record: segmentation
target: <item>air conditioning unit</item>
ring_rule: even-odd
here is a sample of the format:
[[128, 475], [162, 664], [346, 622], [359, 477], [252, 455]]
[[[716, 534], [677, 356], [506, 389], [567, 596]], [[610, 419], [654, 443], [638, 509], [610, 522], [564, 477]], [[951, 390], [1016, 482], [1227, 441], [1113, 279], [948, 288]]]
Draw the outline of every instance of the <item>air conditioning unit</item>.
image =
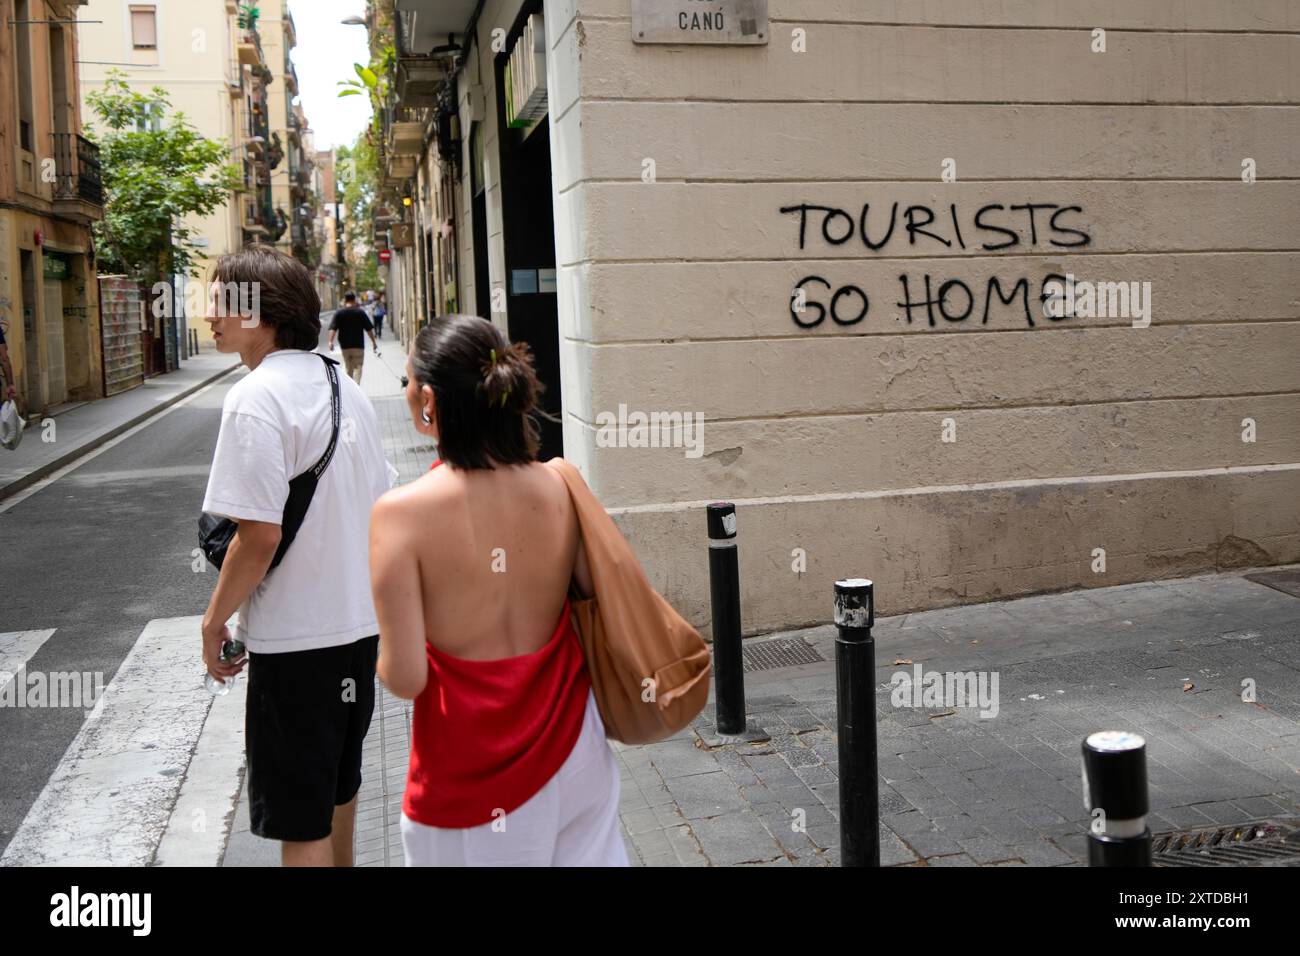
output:
[[538, 13], [529, 17], [522, 35], [511, 52], [506, 68], [507, 120], [511, 127], [522, 127], [530, 125], [546, 116], [547, 107], [546, 63], [544, 21], [543, 14]]

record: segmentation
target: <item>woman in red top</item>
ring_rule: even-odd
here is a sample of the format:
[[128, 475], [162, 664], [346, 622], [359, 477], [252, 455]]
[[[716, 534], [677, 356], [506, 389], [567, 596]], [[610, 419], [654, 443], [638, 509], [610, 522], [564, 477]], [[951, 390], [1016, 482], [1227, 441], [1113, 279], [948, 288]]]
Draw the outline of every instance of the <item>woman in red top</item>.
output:
[[436, 441], [440, 462], [426, 476], [383, 495], [372, 511], [370, 549], [372, 587], [380, 626], [379, 677], [394, 695], [415, 701], [402, 826], [407, 865], [628, 865], [618, 821], [619, 778], [591, 690], [580, 643], [570, 621], [568, 598], [571, 581], [584, 593], [592, 593], [576, 517], [561, 475], [537, 462], [538, 435], [533, 416], [540, 390], [526, 346], [512, 346], [493, 324], [479, 317], [453, 316], [437, 319], [417, 335], [408, 361], [406, 398], [417, 430]]

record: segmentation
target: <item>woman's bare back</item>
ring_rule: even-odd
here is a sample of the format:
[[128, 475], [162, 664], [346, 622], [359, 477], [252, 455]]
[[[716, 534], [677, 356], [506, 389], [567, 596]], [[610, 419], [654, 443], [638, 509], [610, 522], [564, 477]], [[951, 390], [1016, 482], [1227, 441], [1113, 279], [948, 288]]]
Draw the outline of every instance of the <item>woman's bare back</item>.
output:
[[545, 465], [533, 463], [486, 470], [459, 470], [445, 464], [391, 495], [399, 497], [419, 566], [427, 641], [439, 650], [464, 659], [491, 660], [532, 653], [543, 647], [554, 631], [567, 594], [579, 546], [579, 529], [563, 477]]

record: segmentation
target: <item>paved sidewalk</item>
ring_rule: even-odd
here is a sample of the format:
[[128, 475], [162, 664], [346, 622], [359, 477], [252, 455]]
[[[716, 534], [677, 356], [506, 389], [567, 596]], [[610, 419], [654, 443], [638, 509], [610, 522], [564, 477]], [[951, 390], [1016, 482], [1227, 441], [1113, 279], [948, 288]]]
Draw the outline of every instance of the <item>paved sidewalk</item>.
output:
[[40, 421], [30, 423], [18, 448], [12, 451], [0, 448], [0, 500], [16, 493], [87, 453], [209, 383], [240, 367], [239, 356], [224, 355], [211, 350], [183, 360], [180, 369], [148, 379], [140, 386], [104, 399], [72, 405], [52, 416], [54, 441], [43, 441], [46, 431]]
[[[1037, 597], [880, 619], [875, 629], [883, 865], [1073, 865], [1085, 861], [1086, 814], [1081, 797], [1080, 745], [1087, 733], [1107, 728], [1139, 731], [1147, 739], [1153, 831], [1239, 823], [1253, 818], [1300, 813], [1300, 600], [1233, 573]], [[664, 743], [619, 752], [634, 785], [623, 793], [622, 817], [640, 861], [653, 865], [838, 865], [838, 785], [835, 729], [834, 628], [827, 626], [782, 636], [811, 646], [826, 662], [747, 676], [749, 718], [772, 734], [770, 743], [701, 750], [692, 731]], [[919, 665], [927, 672], [981, 671], [999, 676], [997, 715], [982, 719], [974, 708], [892, 706], [891, 676]], [[1242, 681], [1254, 680], [1258, 702], [1242, 702]], [[709, 731], [711, 705], [697, 725]]]
[[[1111, 728], [1132, 729], [1147, 737], [1154, 830], [1232, 823], [1256, 817], [1300, 813], [1300, 600], [1233, 573], [1036, 597], [880, 619], [876, 624], [882, 860], [887, 866], [1066, 865], [1081, 863], [1087, 819], [1080, 792], [1080, 743], [1087, 732]], [[710, 731], [712, 702], [693, 728], [666, 742], [641, 748], [614, 745], [622, 776], [621, 818], [630, 858], [638, 865], [838, 865], [838, 787], [835, 727], [834, 629], [828, 626], [752, 640], [802, 644], [822, 661], [746, 675], [750, 719], [772, 735], [769, 743], [703, 748], [695, 731]], [[364, 867], [403, 864], [399, 824], [409, 748], [410, 705], [381, 691], [366, 747], [358, 809], [357, 862]], [[431, 445], [412, 427], [399, 383], [405, 351], [389, 338], [378, 361], [368, 352], [362, 382], [381, 419], [386, 452], [406, 482], [420, 476], [433, 460]], [[998, 674], [998, 712], [987, 720], [971, 709], [893, 707], [890, 676], [920, 664], [925, 671], [981, 671]], [[278, 846], [249, 834], [246, 793], [241, 798], [224, 865], [277, 865]], [[1257, 703], [1242, 703], [1242, 680], [1255, 681]]]

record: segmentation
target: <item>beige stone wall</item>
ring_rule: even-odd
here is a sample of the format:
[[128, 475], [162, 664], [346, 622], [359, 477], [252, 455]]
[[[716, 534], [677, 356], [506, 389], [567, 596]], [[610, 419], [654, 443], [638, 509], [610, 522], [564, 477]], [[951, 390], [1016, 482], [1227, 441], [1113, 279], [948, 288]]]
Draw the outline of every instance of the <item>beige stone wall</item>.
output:
[[[883, 613], [1073, 587], [1094, 587], [1233, 566], [1300, 561], [1300, 150], [1300, 7], [1282, 0], [1150, 0], [884, 2], [880, 0], [770, 0], [771, 44], [760, 48], [634, 46], [628, 0], [558, 0], [546, 3], [567, 452], [622, 523], [656, 583], [698, 625], [709, 621], [703, 503], [723, 497], [737, 501], [746, 632], [827, 620], [836, 577], [872, 576]], [[1151, 325], [1135, 328], [1130, 317], [1047, 319], [1037, 296], [1053, 272], [1094, 281], [1151, 283]], [[690, 459], [681, 448], [598, 447], [596, 421], [622, 404], [633, 410], [704, 414], [704, 455]], [[811, 275], [810, 304], [849, 284], [868, 293], [871, 308], [859, 323], [800, 328], [789, 310], [792, 290]], [[974, 293], [972, 317], [958, 322], [901, 307], [904, 274], [915, 300], [927, 274], [937, 286], [958, 279]], [[820, 213], [800, 233], [800, 203], [846, 209], [855, 231], [844, 243], [823, 238]], [[1073, 207], [1050, 229], [1051, 211], [990, 210], [983, 220], [1014, 230], [1018, 242], [974, 225], [979, 209], [1029, 203]], [[868, 235], [878, 242], [896, 202], [901, 221], [877, 250], [861, 241], [858, 218], [868, 202]], [[1003, 292], [1025, 279], [1030, 309], [987, 296], [994, 276]], [[935, 212], [927, 231], [908, 235], [902, 216], [909, 205]], [[1105, 28], [1105, 52], [1094, 52], [1094, 28]], [[1255, 422], [1255, 442], [1243, 442], [1243, 419]], [[955, 160], [955, 181], [943, 181], [944, 160]], [[965, 304], [959, 286], [952, 286], [951, 312]], [[861, 303], [851, 293], [840, 308], [855, 315]], [[1242, 181], [1247, 158], [1258, 180]]]

